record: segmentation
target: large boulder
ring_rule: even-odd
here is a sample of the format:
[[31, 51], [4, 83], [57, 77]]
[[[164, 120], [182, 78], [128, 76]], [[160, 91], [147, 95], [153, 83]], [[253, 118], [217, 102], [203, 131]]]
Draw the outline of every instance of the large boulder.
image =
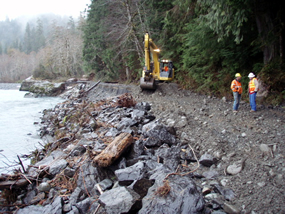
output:
[[162, 145], [164, 143], [168, 144], [170, 146], [175, 144], [176, 142], [175, 136], [171, 134], [165, 126], [156, 121], [154, 121], [143, 126], [142, 128], [142, 132], [145, 137], [147, 137], [146, 141], [144, 143], [145, 146], [150, 147], [158, 147]]
[[160, 169], [155, 172], [150, 178], [155, 180], [154, 185], [149, 188], [148, 193], [142, 200], [142, 207], [139, 212], [139, 214], [162, 213], [168, 213], [195, 214], [202, 213], [205, 207], [205, 203], [201, 192], [190, 178], [186, 176], [181, 176], [175, 175], [175, 177], [169, 177], [168, 181], [164, 181], [164, 180], [168, 173], [165, 169]]
[[140, 195], [135, 192], [134, 190], [124, 187], [119, 187], [105, 192], [99, 197], [99, 201], [105, 208], [107, 213], [109, 214], [128, 213], [139, 199]]
[[56, 96], [64, 92], [65, 88], [65, 83], [61, 82], [62, 83], [52, 83], [48, 81], [44, 80], [36, 80], [32, 78], [34, 77], [30, 77], [28, 78], [22, 82], [20, 89], [20, 91], [28, 91], [37, 95], [44, 96]]

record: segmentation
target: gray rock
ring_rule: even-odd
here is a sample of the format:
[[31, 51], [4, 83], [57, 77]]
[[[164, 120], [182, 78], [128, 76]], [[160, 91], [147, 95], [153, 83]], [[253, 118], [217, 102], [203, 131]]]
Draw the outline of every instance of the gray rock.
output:
[[126, 213], [130, 211], [132, 207], [140, 197], [136, 192], [131, 189], [129, 189], [125, 187], [119, 187], [105, 192], [99, 197], [99, 201], [105, 208], [107, 213], [110, 214]]
[[86, 151], [86, 148], [84, 146], [80, 145], [81, 146], [76, 146], [72, 151], [70, 155], [73, 157], [74, 156], [79, 156], [83, 155]]
[[[56, 166], [57, 160], [55, 159], [61, 159], [66, 157], [66, 154], [64, 152], [56, 150], [57, 151], [54, 151], [48, 156], [43, 159], [35, 164], [35, 166], [41, 167], [41, 166], [45, 167], [46, 170], [48, 170], [49, 166], [53, 165], [54, 163]], [[37, 178], [39, 172], [40, 171], [36, 168], [33, 167], [29, 169], [29, 176], [36, 178]]]
[[51, 214], [49, 213], [58, 214], [62, 214], [63, 204], [63, 202], [62, 197], [58, 196], [58, 198], [57, 196], [51, 205], [49, 205], [45, 206], [45, 209], [44, 214]]
[[179, 145], [177, 145], [170, 147], [166, 144], [164, 144], [158, 148], [155, 152], [155, 156], [159, 158], [161, 163], [167, 167], [171, 170], [175, 171], [180, 161], [180, 155], [181, 149]]
[[31, 200], [36, 196], [36, 191], [37, 190], [33, 189], [29, 191], [28, 191], [24, 199], [23, 200], [24, 203], [26, 204], [30, 204]]
[[174, 136], [168, 132], [167, 128], [163, 125], [156, 122], [152, 122], [147, 124], [142, 127], [142, 132], [145, 137], [147, 137], [147, 139], [144, 144], [149, 147], [159, 146], [163, 144], [164, 143], [168, 143], [166, 144], [171, 145], [175, 144], [176, 140]]
[[270, 147], [266, 144], [261, 144], [260, 146], [260, 150], [265, 153], [269, 153], [271, 151]]
[[36, 94], [32, 93], [26, 93], [24, 96], [24, 98], [35, 98], [38, 96]]
[[84, 164], [81, 167], [77, 182], [77, 186], [84, 191], [86, 191], [86, 189], [91, 196], [97, 195], [97, 189], [95, 186], [96, 183], [98, 183], [105, 178], [106, 175], [105, 174], [101, 169], [92, 166], [92, 162], [90, 161], [89, 161]]
[[30, 203], [33, 204], [37, 204], [38, 203], [45, 198], [45, 193], [43, 192], [38, 193], [33, 199], [32, 199]]
[[68, 163], [65, 159], [61, 159], [59, 160], [52, 163], [54, 164], [50, 165], [49, 173], [54, 176], [55, 175], [61, 172], [68, 164]]
[[223, 208], [226, 213], [233, 214], [240, 214], [241, 211], [235, 206], [230, 204], [226, 202], [225, 202], [223, 206]]
[[48, 197], [49, 200], [53, 200], [54, 196], [55, 198], [58, 193], [53, 187], [52, 189], [50, 189]]
[[179, 120], [175, 126], [178, 128], [182, 128], [186, 126], [188, 124], [187, 119], [185, 116], [182, 116]]
[[144, 111], [149, 111], [151, 108], [150, 104], [146, 102], [139, 102], [141, 103], [137, 103], [134, 108], [137, 109]]
[[77, 207], [76, 206], [72, 206], [71, 210], [65, 214], [80, 214], [80, 213]]
[[115, 171], [116, 176], [119, 181], [136, 180], [143, 178], [144, 174], [144, 164], [143, 162], [139, 162], [129, 167], [123, 169], [119, 169]]
[[162, 196], [156, 195], [156, 190], [164, 185], [164, 180], [166, 176], [169, 172], [164, 169], [160, 169], [155, 172], [150, 178], [155, 180], [154, 185], [149, 188], [148, 193], [142, 200], [143, 205], [138, 214], [155, 213], [188, 213], [195, 214], [202, 213], [205, 204], [202, 195], [201, 191], [199, 191], [195, 184], [190, 178], [186, 176], [180, 177], [181, 176], [170, 177], [168, 184], [170, 187], [170, 191], [166, 194]]
[[224, 196], [225, 199], [229, 201], [233, 200], [235, 196], [234, 191], [230, 189], [227, 189], [217, 184], [212, 185], [214, 188], [215, 192], [217, 192]]
[[29, 206], [28, 206], [22, 209], [19, 209], [17, 212], [17, 214], [37, 214], [44, 213], [45, 207], [33, 205]]
[[235, 162], [227, 167], [226, 170], [227, 173], [233, 175], [237, 174], [241, 172], [244, 166], [244, 161], [239, 161]]
[[130, 118], [122, 118], [122, 120], [118, 123], [117, 128], [120, 132], [121, 131], [127, 127], [130, 127], [135, 125], [136, 123], [137, 125], [137, 121], [134, 120]]
[[94, 151], [99, 153], [100, 152], [106, 148], [108, 146], [103, 143], [101, 143], [97, 141], [96, 140], [93, 146], [93, 149]]
[[131, 114], [131, 118], [134, 120], [139, 121], [144, 117], [145, 113], [145, 111], [137, 109], [134, 109], [132, 113]]
[[92, 203], [91, 198], [87, 197], [89, 198], [84, 199], [84, 200], [77, 203], [76, 205], [77, 209], [78, 207], [79, 213], [87, 213], [87, 211], [88, 211], [91, 204]]
[[37, 187], [38, 191], [42, 192], [49, 191], [51, 188], [50, 184], [48, 182], [44, 182], [42, 183]]
[[109, 128], [111, 129], [105, 134], [105, 136], [110, 137], [114, 137], [118, 135], [119, 133], [119, 131], [115, 128], [111, 127], [113, 128]]
[[77, 202], [79, 198], [82, 193], [82, 190], [78, 187], [76, 187], [76, 188], [72, 193], [69, 198], [69, 202], [71, 205], [75, 205]]
[[32, 78], [34, 77], [31, 76], [22, 82], [20, 89], [20, 91], [28, 91], [37, 94], [49, 96], [56, 96], [62, 93], [65, 89], [65, 83], [52, 83], [48, 81], [39, 81]]
[[103, 191], [104, 191], [111, 188], [113, 184], [112, 180], [108, 179], [105, 179], [100, 182], [98, 184], [102, 190]]
[[176, 121], [170, 118], [166, 120], [166, 124], [169, 126], [174, 126], [176, 122]]
[[132, 184], [132, 189], [137, 193], [139, 194], [142, 199], [147, 193], [150, 186], [151, 187], [154, 183], [156, 181], [152, 180], [151, 180], [145, 178], [135, 181], [133, 185]]
[[199, 163], [205, 166], [209, 167], [217, 162], [217, 159], [211, 155], [207, 153], [206, 153], [202, 155], [199, 160]]
[[69, 167], [67, 167], [64, 171], [64, 175], [70, 178], [72, 178], [74, 175], [76, 171], [76, 170]]
[[192, 162], [196, 161], [195, 157], [192, 150], [187, 147], [186, 149], [181, 149], [180, 156], [181, 159], [183, 160], [187, 160]]
[[207, 186], [204, 186], [202, 190], [202, 194], [205, 195], [210, 194], [212, 190], [213, 189]]
[[216, 210], [218, 211], [214, 211], [210, 214], [228, 214], [222, 211], [218, 210]]
[[210, 171], [206, 171], [202, 173], [203, 176], [208, 179], [212, 179], [216, 177], [218, 177], [219, 173], [217, 171], [213, 170], [208, 170]]

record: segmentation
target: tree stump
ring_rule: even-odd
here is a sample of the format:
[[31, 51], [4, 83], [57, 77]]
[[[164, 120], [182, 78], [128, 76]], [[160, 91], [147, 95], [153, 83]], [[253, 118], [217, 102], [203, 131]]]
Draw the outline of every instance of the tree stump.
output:
[[117, 160], [126, 149], [127, 148], [133, 143], [133, 138], [131, 134], [127, 133], [122, 133], [114, 139], [100, 154], [96, 156], [93, 160], [94, 165], [101, 167], [107, 167], [111, 165], [115, 160]]

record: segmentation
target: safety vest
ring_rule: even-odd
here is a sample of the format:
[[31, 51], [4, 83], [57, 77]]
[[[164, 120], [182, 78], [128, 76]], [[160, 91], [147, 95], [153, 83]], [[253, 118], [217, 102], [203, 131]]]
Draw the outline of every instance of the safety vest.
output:
[[231, 84], [231, 88], [233, 92], [238, 92], [240, 95], [242, 92], [242, 87], [241, 82], [240, 82], [235, 79], [236, 80], [233, 80]]
[[255, 92], [255, 86], [254, 82], [256, 78], [252, 78], [254, 79], [250, 80], [248, 88], [249, 88], [249, 93], [251, 93], [251, 94]]

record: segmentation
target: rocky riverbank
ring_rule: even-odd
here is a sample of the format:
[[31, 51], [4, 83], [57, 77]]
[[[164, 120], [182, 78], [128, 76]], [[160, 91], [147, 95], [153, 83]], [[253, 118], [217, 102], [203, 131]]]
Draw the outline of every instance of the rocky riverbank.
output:
[[86, 93], [94, 83], [86, 84], [77, 84], [69, 87], [63, 96], [69, 100], [57, 105], [54, 109], [46, 110], [42, 118], [42, 127], [40, 133], [48, 142], [42, 150], [34, 153], [37, 162], [31, 165], [27, 173], [19, 173], [17, 179], [11, 177], [5, 182], [13, 182], [13, 189], [2, 191], [2, 196], [11, 203], [1, 202], [3, 206], [2, 211], [12, 211], [18, 209], [16, 213], [167, 213], [285, 213], [285, 199], [283, 186], [285, 173], [284, 122], [284, 108], [259, 106], [258, 112], [250, 113], [248, 103], [243, 102], [237, 115], [231, 112], [232, 102], [211, 97], [195, 94], [190, 91], [180, 90], [176, 84], [161, 84], [156, 91], [141, 91], [138, 86], [110, 84], [101, 84]]

